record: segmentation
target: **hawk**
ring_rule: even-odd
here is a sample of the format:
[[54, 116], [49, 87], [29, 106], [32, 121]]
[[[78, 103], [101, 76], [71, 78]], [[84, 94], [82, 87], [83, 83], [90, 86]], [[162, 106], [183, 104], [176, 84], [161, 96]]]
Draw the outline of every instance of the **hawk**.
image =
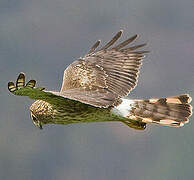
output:
[[126, 47], [129, 44], [135, 40], [139, 35], [136, 35], [114, 46], [113, 45], [120, 37], [123, 31], [121, 30], [106, 44], [101, 48], [96, 50], [100, 43], [100, 39], [95, 43], [84, 57], [81, 57], [66, 68], [63, 78], [62, 86], [60, 91], [47, 91], [42, 88], [35, 87], [37, 81], [31, 80], [25, 85], [25, 77], [24, 73], [20, 73], [14, 85], [13, 81], [8, 83], [8, 90], [15, 95], [22, 96], [27, 96], [32, 99], [36, 100], [30, 107], [31, 116], [34, 124], [40, 128], [45, 124], [65, 124], [87, 122], [119, 121], [124, 123], [130, 127], [141, 130], [145, 129], [147, 123], [154, 123], [168, 126], [177, 127], [182, 126], [189, 121], [188, 119], [192, 112], [192, 108], [190, 104], [192, 98], [187, 94], [186, 94], [164, 98], [146, 99], [130, 99], [126, 96], [136, 87], [139, 70], [143, 59], [148, 51], [137, 50], [147, 44], [143, 44]]

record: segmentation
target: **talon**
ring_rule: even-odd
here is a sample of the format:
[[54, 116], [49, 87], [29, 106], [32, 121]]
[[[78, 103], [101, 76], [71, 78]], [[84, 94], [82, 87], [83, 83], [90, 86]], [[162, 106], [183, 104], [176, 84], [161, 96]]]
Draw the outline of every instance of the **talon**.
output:
[[128, 126], [137, 130], [142, 130], [146, 129], [146, 123], [140, 122], [136, 121], [138, 122], [133, 122], [127, 121], [129, 122], [125, 121], [121, 121]]
[[13, 92], [17, 89], [13, 82], [9, 82], [8, 85], [8, 90], [11, 92]]
[[34, 88], [36, 84], [36, 81], [34, 80], [30, 80], [26, 85], [26, 87]]
[[25, 77], [24, 73], [20, 73], [16, 81], [16, 88], [19, 88], [24, 87], [25, 83]]

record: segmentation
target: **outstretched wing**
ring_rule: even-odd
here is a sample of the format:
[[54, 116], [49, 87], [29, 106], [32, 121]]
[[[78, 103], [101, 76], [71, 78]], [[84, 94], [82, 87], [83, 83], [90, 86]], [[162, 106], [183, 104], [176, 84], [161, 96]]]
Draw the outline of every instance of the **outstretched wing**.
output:
[[99, 50], [95, 51], [101, 42], [99, 41], [96, 42], [85, 56], [72, 63], [64, 72], [63, 84], [60, 93], [64, 96], [70, 96], [79, 101], [99, 107], [107, 107], [113, 105], [119, 101], [120, 97], [128, 95], [131, 90], [136, 86], [139, 70], [141, 62], [145, 55], [143, 55], [149, 51], [135, 51], [137, 49], [146, 45], [147, 44], [141, 44], [126, 48], [125, 46], [134, 41], [138, 37], [136, 35], [111, 48], [110, 48], [120, 37], [123, 31], [119, 31], [108, 43]]
[[9, 82], [8, 85], [8, 90], [15, 95], [22, 96], [27, 96], [32, 99], [39, 100], [43, 100], [49, 103], [53, 104], [57, 104], [57, 102], [61, 100], [64, 101], [64, 98], [60, 96], [55, 95], [55, 92], [44, 91], [44, 88], [35, 88], [36, 82], [35, 80], [31, 80], [27, 83], [25, 85], [25, 77], [24, 73], [20, 73], [18, 77], [17, 78], [15, 85], [14, 82]]
[[88, 91], [89, 90], [85, 90], [85, 91], [81, 88], [76, 88], [74, 89], [70, 89], [63, 92], [54, 92], [55, 95], [61, 96], [68, 99], [79, 101], [83, 103], [91, 105], [97, 107], [104, 107], [104, 108], [108, 107], [112, 105], [115, 105], [120, 103], [120, 100], [117, 95], [111, 92], [106, 89], [100, 88]]
[[111, 105], [114, 98], [112, 93], [108, 92], [103, 89], [96, 91], [84, 91], [77, 89], [73, 89], [65, 91], [65, 93], [56, 92], [52, 91], [45, 91], [44, 88], [39, 88], [35, 87], [36, 83], [36, 81], [35, 80], [31, 80], [27, 83], [25, 85], [25, 74], [21, 72], [17, 78], [15, 85], [14, 82], [9, 82], [8, 85], [8, 90], [15, 95], [20, 96], [27, 96], [32, 99], [45, 101], [56, 107], [56, 108], [61, 106], [66, 105], [66, 106], [72, 104], [73, 101], [79, 101], [86, 104], [92, 105], [96, 107], [107, 107], [110, 103]]
[[[149, 51], [134, 51], [137, 49], [145, 45], [145, 44], [138, 45], [126, 48], [124, 47], [136, 39], [138, 35], [136, 35], [117, 45], [112, 48], [109, 48], [118, 40], [122, 33], [122, 30], [114, 36], [112, 40], [99, 50], [95, 51], [101, 41], [96, 42], [89, 51], [88, 54], [71, 64], [64, 72], [64, 77], [62, 87], [60, 92], [45, 91], [41, 88], [34, 88], [36, 82], [33, 80], [29, 81], [25, 86], [25, 75], [22, 73], [19, 75], [15, 85], [12, 81], [8, 83], [8, 87], [9, 91], [16, 95], [27, 96], [33, 99], [43, 100], [51, 104], [68, 103], [68, 100], [73, 100], [77, 101], [97, 107], [107, 107], [115, 105], [120, 102], [120, 98], [127, 95], [136, 85], [139, 70], [144, 54]], [[65, 97], [66, 101], [63, 101]]]

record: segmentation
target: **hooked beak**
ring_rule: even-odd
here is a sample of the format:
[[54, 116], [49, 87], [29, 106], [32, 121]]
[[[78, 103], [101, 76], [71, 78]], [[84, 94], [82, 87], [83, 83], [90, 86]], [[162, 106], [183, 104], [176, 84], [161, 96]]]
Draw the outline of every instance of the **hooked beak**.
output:
[[39, 129], [43, 129], [42, 125], [40, 121], [34, 122], [34, 121], [32, 122], [36, 125], [35, 126], [39, 127]]
[[34, 125], [38, 127], [40, 128], [38, 129], [43, 129], [42, 126], [41, 120], [40, 122], [35, 115], [33, 115], [32, 111], [31, 113], [31, 117]]
[[39, 121], [38, 125], [39, 129], [41, 129], [42, 131], [43, 127], [42, 129], [42, 125]]

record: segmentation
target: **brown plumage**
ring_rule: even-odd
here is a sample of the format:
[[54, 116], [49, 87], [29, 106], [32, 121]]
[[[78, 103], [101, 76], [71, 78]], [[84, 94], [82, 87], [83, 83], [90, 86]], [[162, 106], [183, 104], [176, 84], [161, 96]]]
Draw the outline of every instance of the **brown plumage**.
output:
[[187, 119], [191, 116], [192, 112], [192, 108], [190, 104], [189, 103], [191, 102], [191, 98], [186, 94], [182, 95], [165, 98], [156, 99], [140, 100], [134, 100], [134, 104], [131, 105], [131, 109], [128, 117], [142, 122], [149, 123], [155, 123], [163, 125], [172, 126], [182, 126], [190, 120]]
[[[104, 46], [99, 50], [95, 51], [101, 42], [99, 41], [96, 42], [85, 56], [74, 62], [64, 71], [64, 75], [62, 87], [60, 92], [66, 97], [71, 95], [71, 98], [89, 104], [99, 107], [107, 107], [116, 104], [121, 97], [127, 96], [132, 89], [136, 86], [138, 75], [142, 60], [145, 56], [144, 54], [149, 51], [141, 51], [137, 52], [133, 50], [135, 50], [147, 44], [143, 44], [123, 49], [124, 47], [135, 40], [138, 36], [136, 35], [126, 40], [115, 46], [111, 47], [120, 37], [123, 31], [121, 30]], [[107, 99], [103, 97], [109, 97]]]
[[147, 44], [133, 45], [129, 47], [126, 46], [133, 42], [139, 35], [135, 35], [120, 43], [114, 45], [121, 36], [123, 31], [121, 30], [107, 43], [101, 48], [97, 49], [100, 44], [100, 39], [95, 43], [84, 57], [81, 57], [66, 68], [64, 72], [63, 82], [60, 92], [46, 91], [42, 88], [35, 88], [36, 82], [35, 80], [30, 80], [25, 86], [25, 75], [21, 72], [16, 81], [16, 85], [12, 82], [7, 83], [9, 91], [16, 95], [27, 96], [36, 100], [30, 108], [31, 113], [34, 123], [41, 128], [43, 123], [58, 123], [65, 124], [77, 122], [115, 121], [121, 121], [133, 128], [140, 129], [144, 129], [146, 123], [156, 123], [164, 125], [178, 127], [183, 125], [188, 122], [188, 118], [192, 115], [192, 109], [190, 104], [191, 98], [187, 95], [183, 95], [165, 98], [144, 100], [132, 100], [125, 98], [136, 86], [140, 67], [141, 67], [142, 61], [148, 51], [137, 50]]

